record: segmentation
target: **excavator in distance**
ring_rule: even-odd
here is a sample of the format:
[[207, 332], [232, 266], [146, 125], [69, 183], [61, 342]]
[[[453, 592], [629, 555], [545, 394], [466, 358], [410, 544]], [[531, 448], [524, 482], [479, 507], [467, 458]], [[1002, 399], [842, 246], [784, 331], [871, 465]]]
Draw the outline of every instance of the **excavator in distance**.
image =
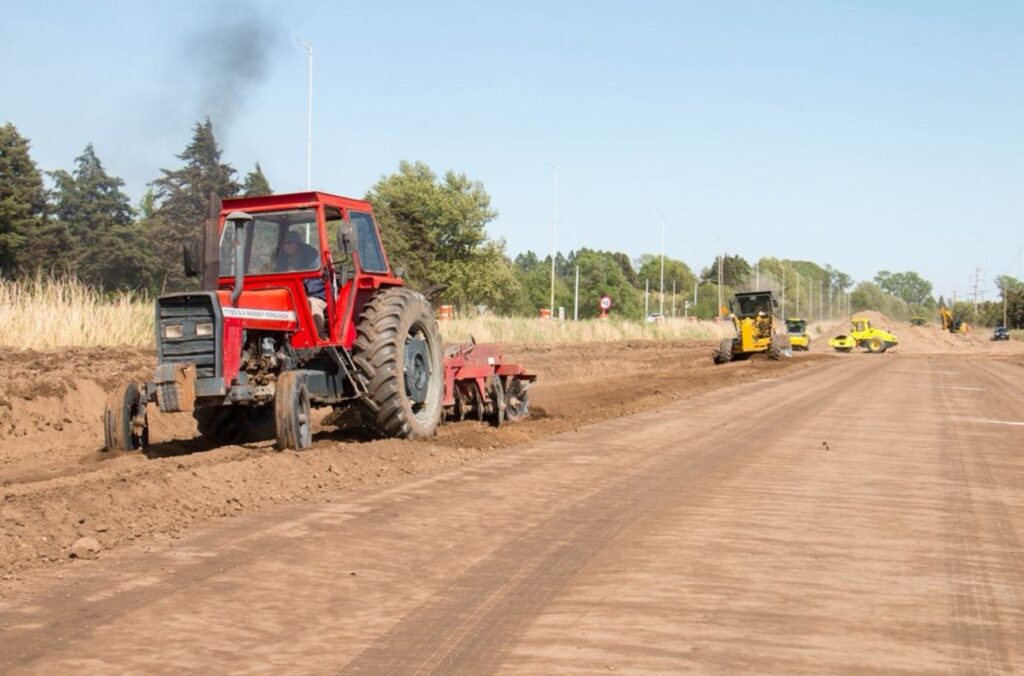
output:
[[951, 310], [941, 305], [939, 307], [940, 318], [943, 330], [953, 333], [967, 334], [970, 330], [970, 326], [967, 322], [955, 317]]

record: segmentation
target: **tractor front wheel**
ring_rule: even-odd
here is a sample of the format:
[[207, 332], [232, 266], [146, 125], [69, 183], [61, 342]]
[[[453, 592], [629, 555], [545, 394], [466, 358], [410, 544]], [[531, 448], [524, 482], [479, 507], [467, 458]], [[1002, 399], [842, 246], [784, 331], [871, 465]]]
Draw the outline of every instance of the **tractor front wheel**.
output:
[[424, 439], [434, 437], [441, 418], [444, 389], [444, 371], [440, 334], [430, 305], [423, 295], [404, 288], [391, 288], [379, 292], [366, 303], [357, 326], [357, 336], [353, 352], [353, 360], [367, 380], [368, 400], [363, 404], [364, 418], [369, 428], [382, 437]]
[[135, 383], [129, 383], [114, 390], [107, 398], [104, 413], [104, 451], [122, 451], [143, 450], [148, 444], [149, 433], [146, 406], [139, 385]]
[[310, 398], [302, 371], [285, 371], [279, 375], [275, 388], [274, 407], [274, 416], [276, 432], [277, 447], [282, 450], [290, 449], [295, 450], [304, 449], [312, 446], [312, 427]]
[[785, 336], [775, 335], [771, 338], [767, 352], [768, 359], [777, 360], [781, 359], [785, 347], [783, 341], [788, 342], [788, 340]]
[[715, 364], [722, 364], [729, 363], [733, 358], [733, 339], [726, 338], [721, 341], [719, 346], [713, 353], [713, 360]]

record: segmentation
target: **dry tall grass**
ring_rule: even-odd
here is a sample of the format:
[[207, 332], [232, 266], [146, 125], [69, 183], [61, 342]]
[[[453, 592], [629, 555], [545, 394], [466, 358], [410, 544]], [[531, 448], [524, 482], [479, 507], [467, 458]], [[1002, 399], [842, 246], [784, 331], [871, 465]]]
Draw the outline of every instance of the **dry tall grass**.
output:
[[[0, 345], [17, 349], [54, 349], [68, 347], [108, 347], [120, 345], [149, 347], [154, 345], [154, 311], [152, 299], [136, 294], [102, 294], [75, 280], [40, 277], [18, 281], [0, 280]], [[670, 319], [661, 324], [610, 319], [606, 321], [590, 320], [562, 322], [529, 318], [481, 317], [440, 322], [442, 336], [449, 341], [467, 341], [471, 335], [479, 342], [546, 344], [644, 340], [716, 339], [731, 333], [731, 324]]]
[[109, 296], [96, 291], [75, 280], [39, 276], [32, 279], [16, 281], [0, 280], [0, 345], [22, 349], [53, 349], [63, 347], [83, 347], [123, 345], [148, 346], [154, 343], [154, 310], [151, 300], [137, 294], [121, 294]]

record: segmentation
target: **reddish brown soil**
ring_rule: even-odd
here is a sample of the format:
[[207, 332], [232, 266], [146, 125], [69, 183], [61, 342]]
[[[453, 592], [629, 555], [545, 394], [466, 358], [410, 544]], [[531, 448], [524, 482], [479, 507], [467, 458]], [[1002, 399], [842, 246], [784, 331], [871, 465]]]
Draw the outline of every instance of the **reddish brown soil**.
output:
[[7, 353], [0, 360], [0, 525], [0, 578], [11, 580], [41, 566], [68, 563], [71, 544], [83, 536], [95, 537], [105, 551], [129, 545], [146, 548], [155, 541], [176, 538], [200, 522], [267, 510], [275, 505], [316, 501], [342, 490], [391, 484], [498, 454], [504, 448], [667, 403], [747, 379], [769, 378], [778, 372], [803, 368], [825, 357], [811, 354], [776, 363], [760, 358], [716, 368], [710, 362], [711, 343], [689, 341], [676, 343], [649, 342], [506, 348], [506, 352], [541, 376], [533, 392], [533, 417], [526, 422], [497, 429], [482, 423], [466, 422], [445, 426], [433, 442], [367, 441], [323, 424], [315, 429], [315, 446], [306, 452], [276, 452], [269, 443], [215, 448], [196, 437], [194, 422], [189, 414], [162, 415], [151, 407], [151, 446], [145, 453], [103, 454], [100, 419], [106, 391], [130, 378], [148, 378], [155, 360], [153, 352], [134, 349]]

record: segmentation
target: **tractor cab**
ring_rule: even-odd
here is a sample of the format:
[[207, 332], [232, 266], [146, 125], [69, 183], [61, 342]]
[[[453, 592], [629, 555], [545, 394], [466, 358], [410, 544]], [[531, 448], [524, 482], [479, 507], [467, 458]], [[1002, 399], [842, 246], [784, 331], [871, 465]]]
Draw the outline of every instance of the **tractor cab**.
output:
[[808, 351], [810, 346], [810, 337], [807, 331], [807, 320], [800, 318], [791, 317], [786, 319], [786, 331], [791, 348], [795, 350]]
[[224, 200], [218, 225], [217, 290], [226, 317], [239, 318], [246, 328], [290, 330], [292, 346], [299, 349], [328, 345], [351, 347], [355, 339], [355, 322], [351, 319], [359, 314], [360, 290], [402, 285], [402, 280], [392, 275], [368, 202], [319, 193], [298, 194]]

